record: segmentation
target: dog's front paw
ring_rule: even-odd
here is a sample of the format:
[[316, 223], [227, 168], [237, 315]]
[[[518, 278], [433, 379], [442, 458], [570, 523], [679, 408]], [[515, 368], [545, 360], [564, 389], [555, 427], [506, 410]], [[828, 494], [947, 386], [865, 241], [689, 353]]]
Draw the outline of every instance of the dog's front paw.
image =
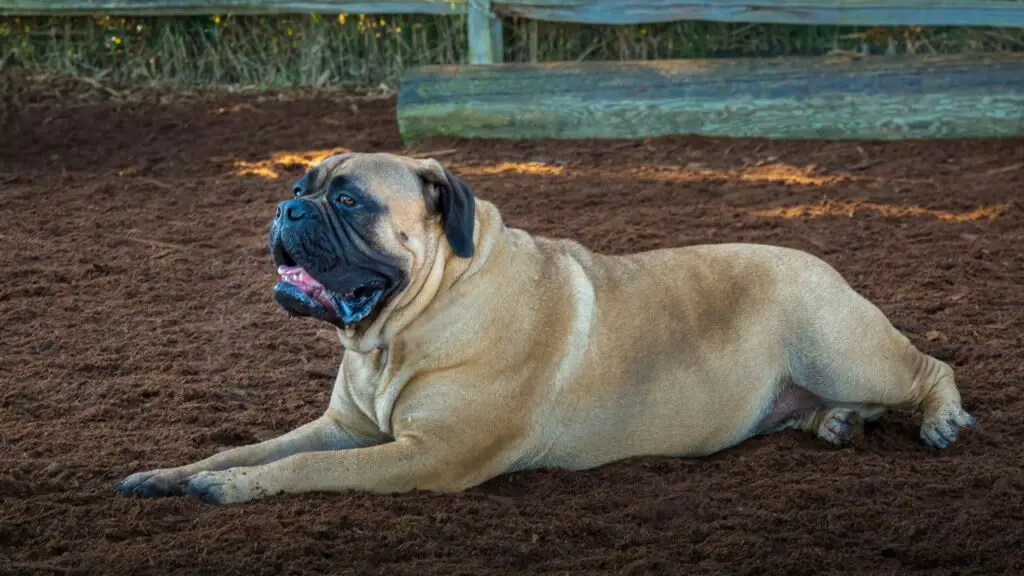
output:
[[977, 428], [977, 420], [961, 408], [957, 406], [945, 408], [925, 417], [920, 432], [921, 439], [930, 446], [940, 449], [944, 449], [952, 445], [957, 439], [959, 431], [966, 429], [971, 430]]
[[185, 493], [208, 504], [222, 505], [245, 502], [255, 498], [251, 485], [249, 473], [239, 467], [221, 471], [206, 471], [198, 473], [185, 479], [184, 484]]
[[114, 487], [114, 491], [127, 495], [135, 495], [147, 498], [178, 496], [184, 493], [182, 482], [184, 476], [175, 469], [159, 469], [135, 473], [127, 477]]

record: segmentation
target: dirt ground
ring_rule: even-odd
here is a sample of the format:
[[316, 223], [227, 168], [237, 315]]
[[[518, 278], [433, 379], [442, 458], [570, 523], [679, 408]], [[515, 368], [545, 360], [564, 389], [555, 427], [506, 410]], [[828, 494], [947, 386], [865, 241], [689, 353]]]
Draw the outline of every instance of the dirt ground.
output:
[[1020, 574], [1024, 569], [1024, 419], [1024, 254], [1024, 142], [847, 143], [665, 138], [642, 142], [430, 142], [413, 151], [435, 153], [482, 197], [497, 202], [510, 224], [542, 234], [572, 236], [597, 250], [617, 253], [706, 242], [755, 241], [804, 248], [833, 264], [924, 350], [954, 364], [966, 405], [983, 426], [949, 451], [936, 452], [919, 444], [917, 415], [898, 412], [875, 425], [850, 449], [833, 449], [796, 431], [758, 439], [707, 459], [638, 458], [582, 473], [548, 470], [511, 474], [463, 494], [282, 496], [241, 506], [213, 507], [185, 498], [140, 501], [110, 492], [125, 474], [186, 463], [222, 449], [278, 435], [321, 414], [341, 352], [333, 333], [311, 320], [289, 320], [270, 298], [275, 278], [265, 239], [275, 206], [308, 163], [327, 150], [402, 151], [391, 100], [284, 99], [234, 95], [217, 99], [124, 101], [70, 97], [59, 87], [20, 96], [24, 109], [0, 142], [0, 568], [2, 574], [513, 574]]

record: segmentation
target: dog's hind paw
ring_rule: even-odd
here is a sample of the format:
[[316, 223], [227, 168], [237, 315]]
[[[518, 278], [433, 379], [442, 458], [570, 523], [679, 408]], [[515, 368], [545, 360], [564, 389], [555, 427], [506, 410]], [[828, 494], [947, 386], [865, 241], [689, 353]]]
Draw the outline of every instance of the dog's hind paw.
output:
[[844, 408], [832, 408], [824, 414], [816, 430], [818, 437], [837, 446], [846, 446], [851, 444], [863, 427], [863, 418], [859, 412]]
[[934, 415], [927, 416], [922, 423], [920, 434], [922, 441], [931, 447], [942, 449], [949, 447], [956, 441], [960, 430], [965, 429], [974, 429], [978, 426], [976, 419], [960, 407], [952, 407], [937, 411]]

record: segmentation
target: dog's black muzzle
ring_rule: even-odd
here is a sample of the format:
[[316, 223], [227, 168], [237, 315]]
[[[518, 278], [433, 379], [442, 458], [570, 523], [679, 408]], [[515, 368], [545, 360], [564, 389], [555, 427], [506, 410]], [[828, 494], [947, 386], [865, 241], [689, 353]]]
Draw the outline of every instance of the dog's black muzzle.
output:
[[[332, 207], [318, 205], [316, 200], [294, 198], [280, 203], [270, 229], [270, 251], [281, 280], [274, 288], [275, 300], [289, 313], [298, 316], [310, 316], [347, 327], [368, 317], [401, 283], [399, 268], [368, 241], [369, 231], [361, 231], [354, 225], [326, 212]], [[373, 225], [364, 221], [362, 226]]]

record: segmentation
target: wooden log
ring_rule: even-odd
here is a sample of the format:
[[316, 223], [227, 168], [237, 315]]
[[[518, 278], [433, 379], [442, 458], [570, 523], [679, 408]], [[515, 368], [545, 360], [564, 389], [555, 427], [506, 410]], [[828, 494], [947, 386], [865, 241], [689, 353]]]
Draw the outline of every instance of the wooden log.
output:
[[702, 20], [728, 22], [819, 25], [904, 26], [969, 26], [1024, 27], [1024, 3], [1019, 0], [516, 0], [499, 3], [499, 14], [548, 21], [613, 25], [632, 24], [646, 24], [684, 20]]
[[430, 66], [408, 70], [401, 82], [398, 97], [398, 120], [402, 138], [411, 146], [429, 137], [445, 136], [527, 139], [639, 138], [678, 134], [786, 139], [853, 139], [876, 140], [1024, 136], [1024, 53], [992, 55], [962, 55], [941, 57], [879, 56], [860, 58], [834, 57], [521, 64], [482, 66]]

